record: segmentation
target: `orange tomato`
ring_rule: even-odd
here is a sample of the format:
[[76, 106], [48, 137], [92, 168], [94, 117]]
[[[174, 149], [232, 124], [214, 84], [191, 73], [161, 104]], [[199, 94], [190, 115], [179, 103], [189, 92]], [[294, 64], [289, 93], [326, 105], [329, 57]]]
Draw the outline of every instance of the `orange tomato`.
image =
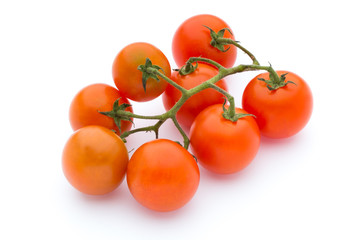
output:
[[100, 195], [109, 193], [114, 190], [120, 185], [124, 178], [128, 161], [128, 153], [124, 143], [115, 133], [108, 129], [100, 126], [87, 126], [80, 129], [71, 136], [64, 147], [62, 159], [62, 167], [65, 176], [71, 185], [82, 193], [93, 195]]
[[149, 43], [137, 42], [126, 46], [117, 55], [113, 63], [112, 71], [114, 82], [121, 94], [125, 97], [132, 100], [142, 102], [151, 100], [157, 97], [163, 93], [168, 83], [159, 76], [159, 82], [153, 78], [149, 78], [146, 83], [146, 92], [144, 89], [142, 79], [142, 72], [138, 70], [138, 67], [145, 64], [147, 58], [149, 58], [153, 65], [159, 66], [168, 78], [171, 74], [171, 70], [169, 62], [165, 55], [157, 48]]
[[[72, 101], [69, 112], [70, 118], [70, 123], [74, 131], [89, 125], [97, 125], [105, 127], [111, 130], [115, 130], [119, 134], [119, 130], [117, 126], [112, 118], [99, 113], [99, 111], [104, 112], [112, 110], [115, 100], [120, 99], [119, 104], [125, 103], [129, 104], [129, 101], [121, 95], [119, 91], [115, 88], [106, 84], [99, 83], [97, 84], [93, 84], [86, 87], [79, 91]], [[121, 121], [121, 132], [127, 131], [131, 129], [132, 123], [129, 121]], [[133, 112], [132, 107], [129, 107], [125, 110], [128, 111]]]
[[[252, 116], [246, 116], [239, 119], [235, 122], [226, 119], [222, 116], [223, 110], [221, 103], [207, 108], [197, 116], [190, 130], [190, 137], [191, 149], [198, 160], [201, 166], [214, 173], [225, 174], [235, 173], [243, 169], [251, 163], [258, 151], [260, 143], [260, 132], [255, 120]], [[247, 113], [247, 112], [236, 107], [236, 113]]]
[[302, 78], [295, 74], [287, 71], [276, 71], [279, 76], [287, 73], [285, 81], [293, 81], [285, 86], [274, 90], [269, 90], [266, 86], [266, 82], [258, 80], [260, 78], [269, 79], [269, 73], [263, 73], [253, 78], [245, 88], [242, 99], [242, 105], [244, 109], [250, 113], [255, 115], [262, 135], [271, 138], [286, 138], [294, 135], [304, 128], [311, 116], [313, 105], [313, 100], [311, 91], [308, 85]]
[[199, 173], [199, 169], [195, 160], [189, 152], [179, 144], [167, 139], [158, 139], [144, 144], [137, 149], [132, 156], [129, 162], [127, 170], [127, 183], [131, 193], [136, 200], [141, 204], [146, 207], [153, 210], [162, 212], [175, 210], [183, 206], [192, 199], [198, 187], [200, 178]]
[[[222, 29], [226, 28], [230, 29], [228, 24], [218, 17], [207, 14], [200, 14], [202, 15], [197, 15], [190, 18], [185, 21], [179, 26], [174, 35], [172, 43], [172, 51], [176, 63], [179, 67], [183, 66], [190, 57], [202, 57], [211, 59], [219, 63], [225, 67], [228, 68], [233, 66], [236, 60], [237, 52], [237, 48], [234, 46], [225, 46], [225, 48], [231, 47], [225, 52], [223, 52], [210, 45], [211, 40], [212, 40], [209, 29], [203, 26], [210, 27], [216, 33]], [[224, 32], [224, 38], [229, 38], [234, 40], [234, 36], [227, 31]]]

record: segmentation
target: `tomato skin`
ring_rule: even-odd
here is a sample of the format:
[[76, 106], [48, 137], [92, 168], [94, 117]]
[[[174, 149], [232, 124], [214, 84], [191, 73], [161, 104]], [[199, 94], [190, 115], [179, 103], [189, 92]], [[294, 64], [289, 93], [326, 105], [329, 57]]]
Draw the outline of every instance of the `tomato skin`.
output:
[[262, 135], [271, 138], [285, 138], [293, 136], [305, 127], [311, 116], [313, 105], [313, 99], [311, 91], [306, 82], [300, 77], [292, 72], [284, 71], [277, 71], [279, 76], [283, 74], [288, 73], [285, 81], [293, 81], [295, 84], [290, 83], [285, 86], [272, 91], [268, 90], [265, 82], [258, 80], [260, 78], [269, 79], [269, 73], [264, 73], [260, 74], [251, 80], [244, 90], [242, 101], [243, 108], [250, 113], [255, 115]]
[[64, 148], [62, 158], [62, 166], [64, 174], [67, 179], [72, 186], [83, 193], [91, 195], [101, 195], [109, 193], [116, 189], [120, 185], [124, 178], [126, 171], [126, 167], [129, 159], [127, 150], [122, 140], [115, 133], [105, 127], [95, 126], [87, 126], [76, 131], [68, 140]]
[[[235, 122], [226, 119], [222, 117], [223, 109], [221, 103], [207, 108], [197, 116], [190, 130], [190, 140], [192, 152], [197, 158], [201, 166], [210, 171], [219, 174], [229, 174], [238, 172], [248, 166], [257, 154], [260, 143], [260, 133], [256, 122], [252, 116], [248, 116], [241, 118]], [[236, 113], [247, 113], [247, 112], [239, 108], [236, 108]]]
[[[223, 52], [210, 45], [211, 40], [210, 31], [204, 25], [209, 27], [217, 33], [220, 29], [226, 28], [230, 29], [227, 23], [215, 16], [207, 14], [200, 14], [202, 15], [197, 15], [190, 18], [185, 21], [179, 26], [174, 35], [172, 43], [172, 52], [176, 63], [179, 67], [183, 66], [190, 57], [202, 57], [212, 59], [227, 68], [232, 67], [236, 61], [237, 51], [236, 47], [230, 46], [230, 50]], [[234, 36], [227, 31], [226, 31], [223, 38], [230, 38], [234, 40]], [[225, 46], [226, 49], [229, 46]]]
[[144, 144], [137, 149], [132, 156], [129, 162], [127, 170], [127, 183], [131, 193], [136, 200], [141, 204], [146, 207], [153, 210], [163, 212], [173, 211], [182, 207], [191, 200], [198, 188], [200, 177], [199, 169], [195, 160], [191, 154], [179, 144], [166, 139], [157, 139]]
[[[74, 131], [86, 126], [91, 125], [97, 125], [105, 127], [111, 130], [115, 130], [119, 135], [119, 130], [115, 123], [113, 119], [98, 112], [104, 112], [112, 110], [115, 100], [120, 98], [119, 105], [123, 103], [129, 104], [129, 101], [125, 98], [121, 96], [119, 91], [115, 88], [106, 84], [98, 83], [87, 86], [79, 91], [74, 98], [71, 103], [69, 113], [70, 122], [71, 126]], [[121, 130], [122, 132], [130, 130], [133, 124], [129, 121], [121, 121]], [[125, 111], [133, 112], [132, 107], [128, 107]]]
[[149, 43], [141, 42], [137, 42], [128, 45], [121, 50], [116, 57], [113, 63], [112, 70], [113, 79], [115, 84], [122, 95], [127, 98], [135, 101], [142, 102], [151, 100], [162, 94], [168, 84], [166, 81], [159, 77], [160, 81], [158, 83], [155, 79], [149, 78], [146, 84], [146, 93], [144, 90], [142, 80], [142, 72], [138, 70], [138, 65], [144, 65], [146, 61], [146, 57], [150, 59], [153, 65], [156, 65], [162, 68], [164, 74], [170, 78], [171, 70], [169, 62], [165, 55], [157, 48]]
[[[216, 90], [212, 89], [206, 89], [189, 98], [178, 111], [176, 117], [179, 123], [183, 128], [184, 130], [188, 132], [196, 116], [203, 110], [207, 107], [214, 104], [223, 103], [224, 101], [224, 96]], [[190, 89], [195, 87], [208, 80], [214, 76], [218, 74], [218, 70], [211, 66], [199, 62], [197, 69], [191, 74], [182, 76], [176, 71], [172, 72], [171, 79], [178, 84], [186, 89]], [[181, 97], [181, 92], [173, 86], [169, 84], [162, 96], [164, 106], [167, 111], [171, 109]], [[225, 81], [222, 79], [215, 84], [226, 91], [227, 91], [227, 86]]]

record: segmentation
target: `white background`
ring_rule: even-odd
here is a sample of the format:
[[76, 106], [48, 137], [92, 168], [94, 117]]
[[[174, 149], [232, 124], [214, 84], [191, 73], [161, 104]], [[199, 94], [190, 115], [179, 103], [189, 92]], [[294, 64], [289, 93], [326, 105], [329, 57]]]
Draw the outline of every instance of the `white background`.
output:
[[[360, 21], [357, 1], [278, 1], [221, 1], [221, 5], [213, 1], [62, 1], [0, 1], [0, 99], [1, 113], [0, 216], [1, 222], [0, 239], [254, 239], [360, 239], [360, 198], [359, 109], [360, 97], [358, 25]], [[233, 30], [236, 38], [257, 57], [262, 64], [271, 63], [275, 68], [292, 71], [300, 75], [309, 83], [314, 95], [314, 110], [311, 120], [304, 130], [294, 137], [279, 141], [264, 140], [253, 163], [241, 173], [229, 176], [218, 176], [201, 169], [201, 181], [197, 194], [183, 209], [169, 213], [158, 213], [143, 208], [131, 197], [125, 182], [113, 193], [102, 197], [86, 196], [73, 189], [62, 174], [61, 157], [63, 146], [72, 132], [68, 119], [68, 109], [73, 96], [84, 86], [98, 82], [112, 85], [111, 68], [114, 57], [127, 44], [139, 41], [151, 42], [163, 51], [175, 69], [171, 51], [172, 37], [177, 27], [187, 18], [200, 13], [214, 14], [225, 20]], [[229, 88], [240, 108], [242, 89], [256, 73], [246, 73], [227, 78]], [[141, 114], [163, 113], [161, 98], [147, 103], [133, 103], [134, 112]], [[153, 134], [140, 133], [129, 137], [129, 149], [136, 148], [142, 143], [154, 138]], [[181, 140], [170, 122], [161, 129], [160, 136]], [[239, 52], [238, 63], [249, 63], [248, 57]], [[150, 122], [136, 121], [136, 126], [144, 126]]]

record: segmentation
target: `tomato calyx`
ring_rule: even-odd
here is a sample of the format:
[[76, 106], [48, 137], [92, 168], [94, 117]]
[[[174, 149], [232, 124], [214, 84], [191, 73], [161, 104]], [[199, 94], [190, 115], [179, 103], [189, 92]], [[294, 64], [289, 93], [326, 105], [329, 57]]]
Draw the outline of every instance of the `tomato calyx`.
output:
[[[271, 79], [267, 80], [263, 78], [259, 78], [257, 79], [266, 83], [266, 86], [270, 91], [275, 90], [279, 88], [283, 87], [290, 83], [296, 85], [296, 83], [292, 81], [284, 81], [286, 80], [286, 76], [288, 73], [283, 74], [279, 77], [276, 73], [271, 73], [270, 71], [269, 78]], [[276, 76], [273, 75], [275, 74]]]
[[[228, 39], [224, 38], [224, 35], [227, 30], [231, 35], [233, 35], [230, 29], [228, 28], [224, 28], [217, 32], [217, 33], [209, 27], [204, 25], [203, 26], [210, 30], [210, 35], [212, 39], [210, 43], [210, 45], [216, 48], [222, 52], [225, 52], [229, 50], [230, 48], [231, 47], [225, 48], [225, 45], [229, 45], [228, 40], [234, 41], [232, 39]], [[223, 40], [225, 39], [228, 41], [220, 41]]]
[[114, 121], [119, 130], [119, 131], [121, 135], [121, 120], [130, 121], [133, 125], [134, 123], [131, 117], [127, 115], [128, 111], [127, 113], [126, 108], [131, 107], [131, 105], [126, 103], [119, 105], [119, 100], [121, 99], [117, 99], [114, 103], [113, 105], [113, 109], [111, 111], [103, 112], [100, 111], [98, 112], [106, 116], [113, 118]]
[[223, 112], [222, 116], [226, 119], [231, 121], [234, 122], [238, 121], [238, 120], [247, 116], [257, 117], [255, 115], [246, 113], [236, 113], [234, 108], [233, 110], [231, 106], [226, 109], [225, 104], [226, 106], [226, 98], [225, 100], [222, 107], [223, 108]]
[[160, 80], [158, 77], [157, 72], [158, 70], [162, 70], [165, 73], [163, 69], [155, 64], [154, 66], [149, 58], [146, 58], [146, 60], [145, 64], [141, 65], [138, 66], [138, 70], [139, 70], [143, 73], [142, 76], [142, 83], [145, 93], [146, 91], [146, 83], [149, 78], [154, 78], [158, 83]]
[[179, 69], [174, 69], [174, 71], [178, 71], [181, 76], [182, 74], [182, 76], [190, 74], [196, 70], [198, 66], [198, 62], [197, 61], [195, 65], [191, 64], [193, 63], [189, 61], [187, 61], [187, 63]]

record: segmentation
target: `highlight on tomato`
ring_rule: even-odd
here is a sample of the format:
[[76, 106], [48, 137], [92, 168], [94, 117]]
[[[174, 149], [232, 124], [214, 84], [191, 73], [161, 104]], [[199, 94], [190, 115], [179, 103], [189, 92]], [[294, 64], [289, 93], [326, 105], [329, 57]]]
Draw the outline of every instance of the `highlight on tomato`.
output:
[[268, 73], [261, 73], [252, 79], [245, 88], [242, 99], [242, 107], [250, 113], [255, 115], [262, 135], [271, 138], [285, 138], [293, 136], [304, 128], [308, 122], [311, 116], [313, 105], [313, 97], [309, 86], [302, 78], [294, 73], [287, 71], [276, 71], [279, 77], [277, 80]]
[[[192, 96], [183, 104], [179, 110], [176, 115], [177, 120], [184, 130], [188, 132], [196, 116], [203, 110], [207, 107], [214, 104], [221, 104], [224, 100], [224, 96], [219, 92], [213, 89], [209, 88], [202, 91]], [[218, 74], [218, 70], [215, 68], [209, 65], [201, 63], [198, 63], [196, 70], [190, 74], [185, 75], [181, 75], [178, 71], [174, 71], [171, 76], [171, 79], [179, 85], [187, 89], [191, 89], [197, 86], [213, 77]], [[181, 92], [173, 86], [169, 84], [162, 96], [164, 106], [167, 111], [171, 109], [181, 97]], [[222, 79], [216, 83], [217, 86], [227, 91], [227, 86], [225, 81]]]
[[132, 156], [129, 162], [127, 170], [127, 183], [132, 196], [143, 206], [152, 210], [163, 212], [173, 211], [182, 207], [192, 199], [198, 188], [200, 177], [199, 168], [194, 158], [187, 150], [177, 143], [166, 139], [157, 139], [144, 144], [137, 149]]
[[172, 42], [172, 51], [175, 62], [179, 67], [183, 66], [190, 57], [202, 57], [211, 59], [217, 62], [227, 68], [232, 67], [236, 61], [237, 51], [236, 47], [228, 45], [218, 48], [211, 45], [212, 41], [209, 28], [213, 30], [216, 33], [224, 29], [223, 36], [225, 38], [235, 39], [232, 31], [228, 24], [223, 20], [216, 16], [207, 14], [200, 14], [192, 17], [183, 22], [178, 28], [175, 33]]
[[104, 127], [92, 125], [84, 127], [73, 133], [67, 142], [64, 148], [62, 158], [62, 167], [64, 175], [72, 186], [82, 193], [92, 195], [101, 195], [109, 193], [116, 189], [122, 182], [124, 178], [129, 157], [128, 156], [128, 152], [122, 139], [112, 131]]
[[102, 126], [114, 131], [118, 134], [130, 130], [132, 126], [132, 122], [122, 120], [120, 126], [121, 124], [121, 129], [119, 129], [114, 120], [110, 117], [104, 115], [99, 112], [111, 111], [113, 108], [113, 104], [117, 99], [119, 105], [124, 104], [128, 104], [125, 110], [133, 113], [133, 108], [129, 105], [129, 101], [124, 97], [123, 97], [117, 89], [109, 85], [101, 83], [97, 83], [85, 87], [79, 91], [73, 99], [70, 106], [69, 114], [70, 122], [71, 126], [74, 131], [86, 126], [93, 125], [97, 125]]
[[113, 80], [121, 95], [131, 100], [142, 102], [151, 100], [157, 97], [163, 93], [168, 84], [166, 81], [159, 77], [158, 79], [150, 78], [146, 80], [146, 85], [144, 84], [142, 72], [138, 70], [138, 66], [146, 64], [148, 58], [151, 61], [152, 65], [158, 66], [160, 70], [169, 78], [171, 74], [171, 68], [168, 60], [161, 50], [151, 44], [143, 42], [137, 42], [125, 46], [117, 55], [113, 63], [112, 70]]
[[238, 172], [248, 166], [255, 157], [258, 151], [260, 143], [260, 132], [255, 119], [242, 109], [238, 108], [234, 109], [240, 118], [234, 122], [223, 117], [224, 109], [220, 103], [209, 107], [202, 111], [195, 119], [190, 131], [190, 144], [192, 152], [196, 157], [200, 165], [211, 172], [219, 174], [230, 174]]

